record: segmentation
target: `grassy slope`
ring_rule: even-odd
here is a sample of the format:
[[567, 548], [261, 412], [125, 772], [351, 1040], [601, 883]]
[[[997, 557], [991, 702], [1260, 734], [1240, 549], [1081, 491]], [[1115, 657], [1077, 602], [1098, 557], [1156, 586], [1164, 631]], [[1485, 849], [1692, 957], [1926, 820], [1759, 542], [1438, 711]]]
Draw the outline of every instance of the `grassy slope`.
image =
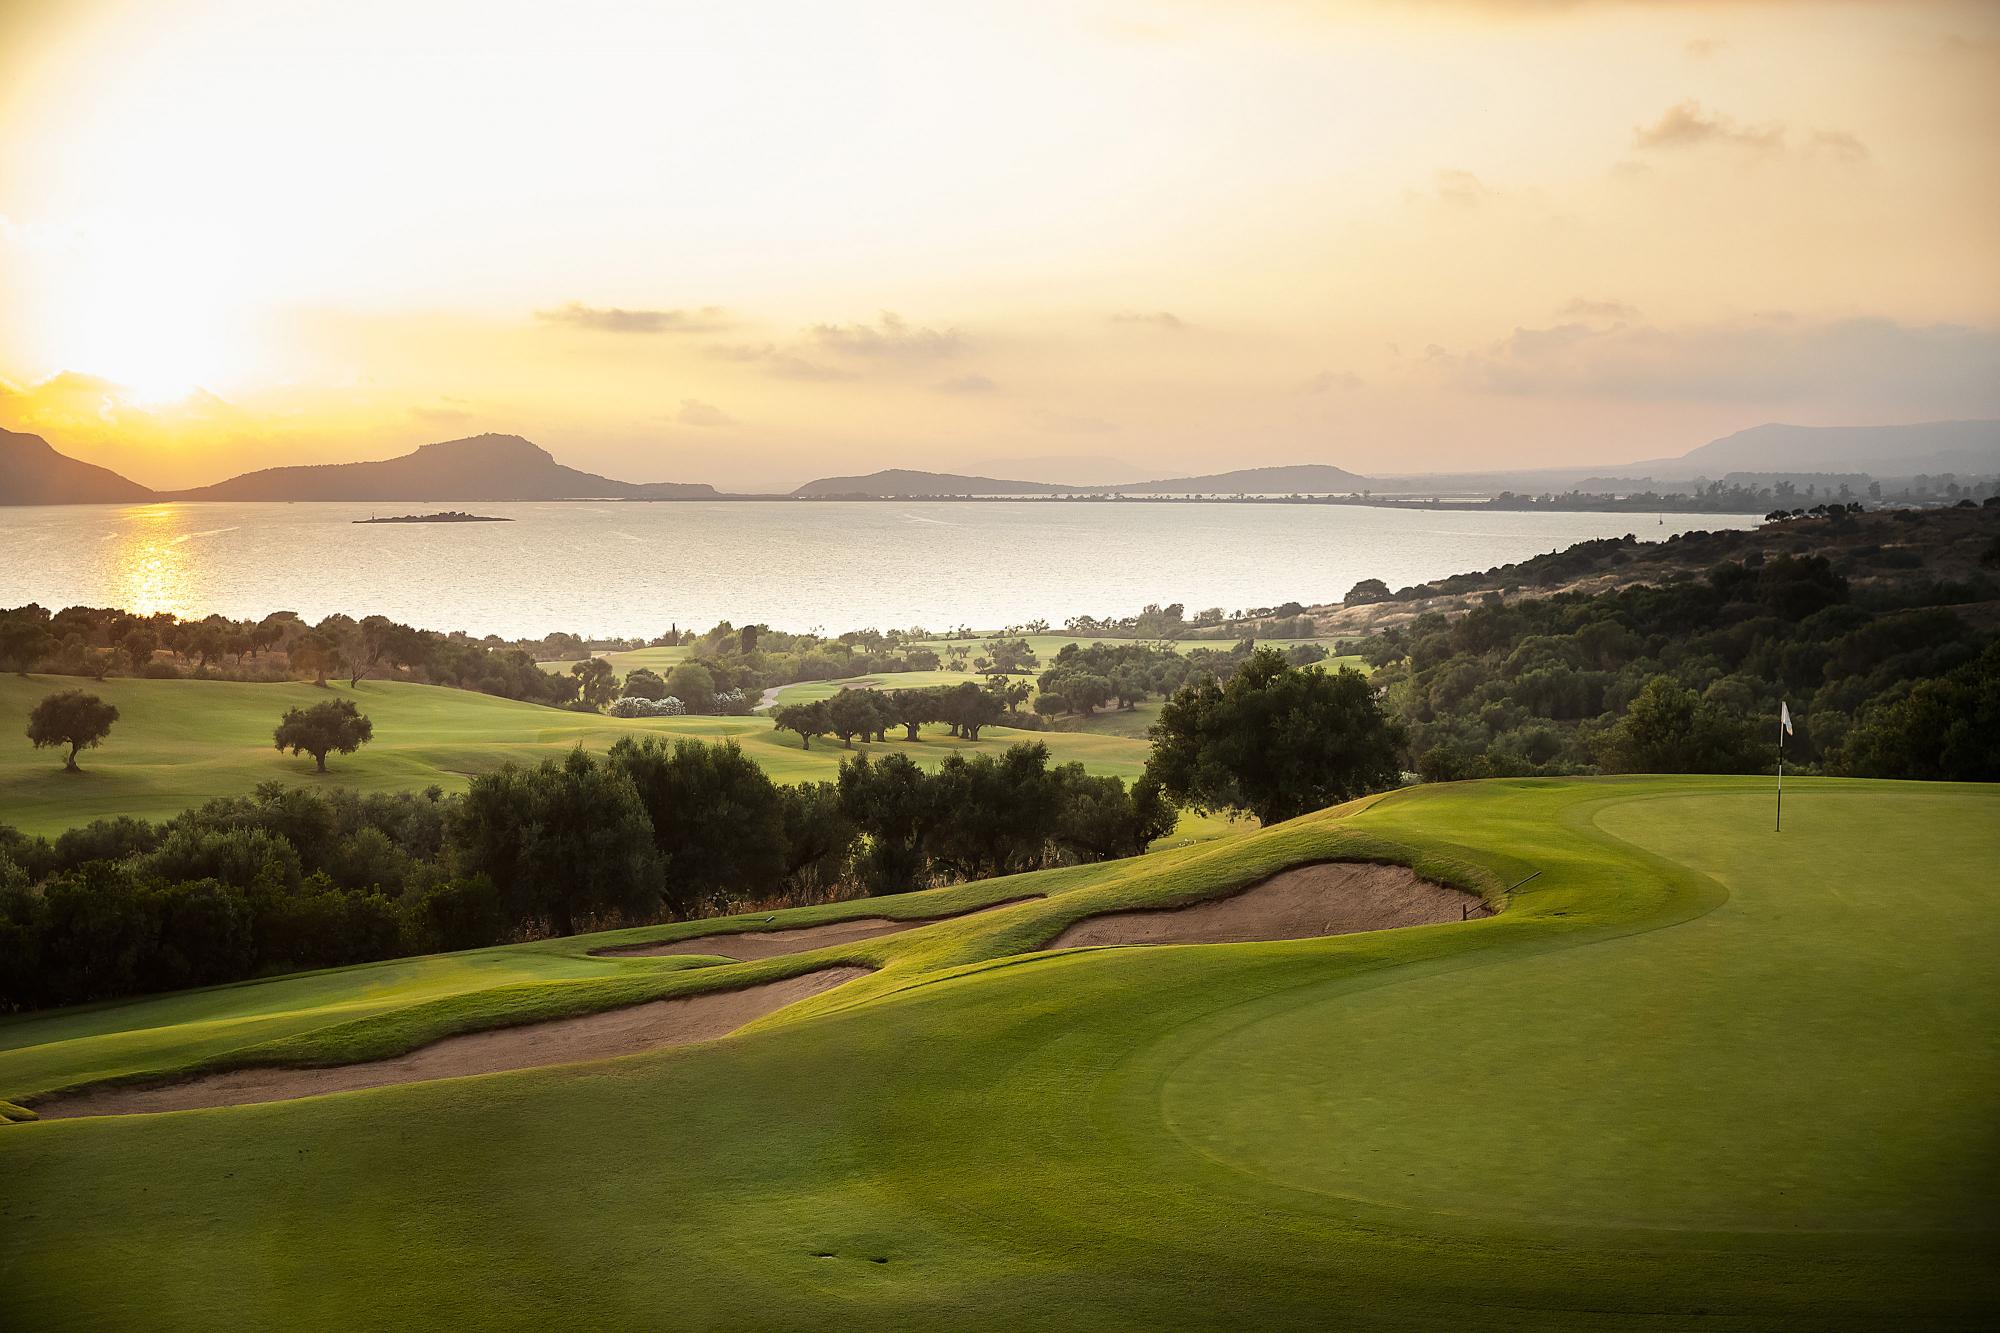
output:
[[[642, 667], [650, 669], [664, 677], [676, 665], [691, 656], [694, 650], [691, 645], [676, 645], [610, 652], [600, 654], [611, 664], [618, 675], [622, 677], [631, 671]], [[543, 670], [552, 674], [567, 674], [575, 664], [576, 659], [544, 661], [536, 664]]]
[[[1133, 642], [1164, 642], [1183, 655], [1198, 649], [1229, 651], [1240, 640], [1233, 638], [1197, 640], [1185, 639], [1170, 641], [1119, 639], [1098, 635], [1078, 635], [1053, 633], [1012, 636], [1025, 639], [1044, 667], [1050, 664], [1063, 647], [1073, 644], [1083, 646], [1101, 643], [1116, 645]], [[962, 639], [936, 639], [920, 641], [920, 646], [928, 647], [941, 654], [956, 646], [970, 647], [973, 658], [981, 655], [990, 644], [1005, 636], [988, 634]], [[1259, 638], [1259, 644], [1284, 648], [1296, 643], [1317, 642], [1334, 653], [1339, 640], [1329, 637], [1313, 639], [1285, 639]], [[1349, 661], [1358, 666], [1359, 658], [1344, 659], [1328, 658], [1329, 664], [1336, 661]]]
[[[2000, 860], [2000, 791], [1877, 783], [1799, 782], [1782, 837], [1768, 832], [1768, 787], [1757, 780], [1632, 779], [1426, 788], [1191, 851], [950, 891], [959, 905], [1040, 887], [1051, 899], [799, 959], [654, 976], [653, 989], [709, 986], [848, 956], [884, 969], [717, 1044], [619, 1061], [179, 1115], [0, 1126], [0, 1313], [22, 1326], [359, 1326], [402, 1321], [771, 1327], [842, 1325], [1686, 1328], [1974, 1326], [1993, 1311], [1995, 1031], [1993, 865]], [[1543, 872], [1493, 921], [1333, 940], [1206, 948], [1078, 951], [1008, 960], [1090, 910], [1206, 895], [1302, 857], [1399, 849], [1433, 872], [1488, 883]], [[96, 1041], [199, 1004], [264, 1009], [260, 989], [306, 985], [324, 1002], [366, 971], [350, 971], [47, 1018]], [[293, 1059], [407, 1043], [446, 1018], [436, 1002], [290, 1038]], [[22, 1061], [62, 1064], [59, 1049], [0, 1054], [0, 1096], [23, 1096]], [[138, 1064], [181, 1064], [172, 1031], [142, 1029]], [[549, 959], [575, 943], [487, 954]], [[542, 993], [602, 986], [587, 980], [528, 983]]]
[[[212, 796], [246, 792], [262, 781], [339, 783], [370, 791], [419, 789], [434, 783], [453, 790], [508, 760], [533, 762], [578, 744], [602, 751], [620, 736], [650, 732], [715, 740], [734, 736], [776, 781], [831, 779], [844, 753], [837, 745], [819, 741], [809, 752], [763, 717], [624, 720], [548, 708], [463, 691], [398, 682], [366, 681], [352, 690], [343, 681], [323, 691], [309, 685], [109, 679], [98, 685], [60, 677], [0, 675], [0, 821], [33, 832], [53, 833], [100, 816], [129, 814], [159, 819]], [[1149, 748], [1141, 741], [1107, 736], [1028, 734], [1002, 728], [988, 729], [977, 744], [958, 741], [931, 727], [916, 744], [896, 739], [863, 749], [909, 753], [930, 768], [955, 750], [999, 751], [1023, 739], [1046, 739], [1058, 761], [1079, 760], [1094, 772], [1137, 777]], [[49, 692], [81, 686], [119, 707], [121, 716], [103, 747], [84, 754], [82, 774], [64, 774], [57, 751], [32, 749], [22, 734], [32, 705]], [[353, 756], [334, 756], [327, 776], [315, 775], [311, 758], [282, 755], [271, 747], [270, 734], [283, 710], [331, 697], [352, 698], [375, 723], [375, 740]]]
[[877, 688], [883, 690], [954, 687], [962, 683], [985, 684], [987, 677], [973, 673], [942, 671], [914, 671], [860, 676], [835, 680], [798, 682], [782, 687], [777, 696], [777, 703], [785, 705], [803, 703], [831, 697], [843, 688]]

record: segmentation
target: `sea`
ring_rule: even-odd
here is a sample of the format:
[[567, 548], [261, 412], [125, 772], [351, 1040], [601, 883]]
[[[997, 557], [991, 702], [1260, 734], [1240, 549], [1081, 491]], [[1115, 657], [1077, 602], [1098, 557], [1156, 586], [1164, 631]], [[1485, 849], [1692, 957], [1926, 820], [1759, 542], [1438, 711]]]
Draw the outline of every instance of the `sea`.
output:
[[357, 503], [181, 503], [102, 506], [0, 507], [0, 607], [84, 605], [246, 619], [288, 609], [312, 621], [332, 613], [377, 614], [427, 629], [531, 639], [559, 630], [595, 637], [652, 637], [670, 628], [706, 628], [720, 621], [832, 633], [858, 628], [948, 630], [1131, 615], [1150, 603], [1236, 610], [1337, 601], [1360, 579], [1377, 578], [1396, 588], [1623, 534], [1654, 542], [1683, 531], [1755, 527], [1757, 516], [1416, 510], [1300, 504], [1009, 501], [855, 502], [485, 503], [471, 508], [508, 523], [358, 524], [355, 520], [410, 512], [419, 506]]

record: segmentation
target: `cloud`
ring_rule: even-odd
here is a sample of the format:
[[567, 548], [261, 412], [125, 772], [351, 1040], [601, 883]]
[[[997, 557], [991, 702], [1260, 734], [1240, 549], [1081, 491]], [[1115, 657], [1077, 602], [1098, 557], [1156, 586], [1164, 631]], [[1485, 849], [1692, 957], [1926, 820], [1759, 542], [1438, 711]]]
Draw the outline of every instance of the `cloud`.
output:
[[1757, 152], [1777, 151], [1784, 146], [1785, 131], [1782, 126], [1744, 127], [1725, 115], [1705, 113], [1698, 101], [1689, 99], [1670, 107], [1654, 125], [1634, 128], [1634, 146], [1643, 150], [1678, 150], [1714, 145], [1729, 145]]
[[1036, 429], [1046, 432], [1061, 434], [1101, 434], [1119, 430], [1116, 424], [1095, 416], [1062, 414], [1043, 409], [1036, 412], [1033, 419]]
[[1853, 134], [1843, 131], [1822, 131], [1814, 131], [1810, 143], [1811, 151], [1828, 155], [1846, 164], [1855, 164], [1867, 160], [1870, 155], [1865, 145]]
[[878, 360], [920, 360], [950, 357], [961, 351], [964, 339], [956, 329], [942, 330], [913, 326], [896, 313], [884, 311], [874, 323], [816, 324], [807, 329], [807, 339], [823, 351], [842, 357]]
[[[1686, 100], [1668, 109], [1654, 125], [1635, 127], [1633, 147], [1646, 152], [1675, 152], [1712, 147], [1732, 148], [1756, 156], [1781, 154], [1790, 148], [1791, 131], [1784, 125], [1745, 126], [1720, 113], [1707, 113], [1696, 100]], [[1802, 151], [1809, 156], [1829, 157], [1849, 166], [1869, 158], [1868, 148], [1853, 134], [1839, 130], [1813, 130], [1805, 132]]]
[[1471, 172], [1454, 169], [1436, 171], [1429, 189], [1412, 189], [1405, 192], [1405, 202], [1429, 204], [1457, 211], [1472, 211], [1494, 197], [1497, 193]]
[[1321, 371], [1301, 384], [1300, 391], [1307, 394], [1323, 394], [1332, 390], [1351, 391], [1362, 387], [1364, 381], [1357, 375], [1351, 372]]
[[684, 398], [675, 419], [681, 424], [701, 428], [711, 428], [724, 427], [735, 424], [734, 419], [715, 406], [692, 398]]
[[772, 377], [800, 381], [840, 381], [860, 378], [864, 366], [892, 368], [951, 358], [967, 345], [964, 336], [955, 328], [938, 329], [912, 325], [897, 313], [884, 311], [873, 323], [818, 323], [805, 328], [798, 339], [786, 343], [710, 344], [706, 354], [722, 360], [757, 364]]
[[1466, 391], [1511, 395], [1554, 395], [1638, 400], [1699, 400], [1741, 402], [1809, 401], [1832, 408], [1880, 402], [1929, 416], [1984, 416], [2000, 410], [2000, 330], [1947, 324], [1907, 325], [1880, 316], [1814, 322], [1775, 312], [1727, 322], [1671, 328], [1624, 324], [1606, 328], [1571, 322], [1540, 328], [1522, 328], [1481, 350], [1457, 354], [1433, 345], [1425, 359], [1433, 374]]
[[1703, 60], [1711, 58], [1727, 47], [1727, 43], [1720, 39], [1703, 37], [1690, 40], [1684, 46], [1684, 52], [1690, 59]]
[[1112, 323], [1127, 324], [1142, 324], [1168, 331], [1180, 332], [1187, 327], [1184, 321], [1170, 312], [1162, 310], [1156, 311], [1125, 310], [1113, 314], [1109, 317]]
[[626, 309], [614, 307], [594, 307], [573, 301], [559, 307], [534, 311], [536, 320], [598, 332], [618, 334], [649, 334], [672, 333], [694, 334], [718, 332], [730, 327], [732, 322], [721, 308], [712, 306], [690, 309]]
[[1569, 319], [1595, 319], [1628, 320], [1637, 319], [1641, 313], [1637, 308], [1625, 302], [1614, 300], [1595, 300], [1579, 297], [1567, 301], [1557, 312], [1559, 317]]
[[937, 382], [933, 387], [939, 392], [960, 395], [974, 395], [998, 392], [998, 386], [993, 380], [982, 374], [966, 374]]
[[458, 426], [470, 421], [474, 414], [468, 410], [453, 407], [420, 405], [408, 408], [410, 417], [427, 424], [446, 426]]
[[855, 372], [815, 362], [792, 351], [772, 343], [757, 344], [714, 344], [706, 349], [707, 355], [719, 360], [756, 364], [772, 377], [803, 382], [828, 382], [858, 379]]

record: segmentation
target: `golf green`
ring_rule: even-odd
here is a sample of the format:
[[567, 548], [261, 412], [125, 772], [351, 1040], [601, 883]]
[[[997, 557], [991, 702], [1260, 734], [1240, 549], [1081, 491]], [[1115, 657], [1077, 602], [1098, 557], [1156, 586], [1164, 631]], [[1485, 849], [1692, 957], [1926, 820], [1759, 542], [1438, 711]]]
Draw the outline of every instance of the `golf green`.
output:
[[[0, 1324], [34, 1328], [464, 1326], [912, 1327], [1847, 1328], [1988, 1326], [1994, 1314], [2000, 1004], [1990, 965], [1999, 941], [2000, 789], [1811, 779], [1788, 786], [1785, 832], [1773, 833], [1768, 780], [1632, 778], [1419, 787], [1200, 848], [796, 914], [794, 922], [867, 914], [927, 915], [1039, 892], [1045, 899], [808, 954], [737, 965], [588, 957], [602, 936], [362, 968], [0, 1022], [0, 1099], [118, 1073], [249, 1063], [312, 1063], [406, 1048], [440, 1032], [857, 962], [877, 971], [718, 1041], [625, 1059], [206, 1111], [0, 1125]], [[1338, 857], [1395, 860], [1508, 901], [1492, 919], [1313, 941], [1034, 952], [1071, 922], [1102, 911], [1211, 898], [1291, 864]], [[624, 933], [626, 939], [767, 924], [761, 919]]]

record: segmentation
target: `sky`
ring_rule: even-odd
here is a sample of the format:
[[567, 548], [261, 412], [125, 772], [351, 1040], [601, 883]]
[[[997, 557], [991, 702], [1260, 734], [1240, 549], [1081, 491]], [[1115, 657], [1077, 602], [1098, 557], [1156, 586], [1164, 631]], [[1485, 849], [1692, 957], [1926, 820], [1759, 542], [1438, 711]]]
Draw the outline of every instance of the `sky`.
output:
[[484, 430], [526, 435], [572, 465], [626, 479], [765, 490], [831, 474], [906, 467], [1083, 483], [1308, 461], [1377, 474], [1584, 464], [1669, 456], [1763, 421], [1853, 425], [2000, 415], [2000, 5], [1987, 0], [985, 0], [695, 4], [520, 0], [0, 0], [0, 422], [157, 487], [199, 484], [259, 466], [383, 457]]

